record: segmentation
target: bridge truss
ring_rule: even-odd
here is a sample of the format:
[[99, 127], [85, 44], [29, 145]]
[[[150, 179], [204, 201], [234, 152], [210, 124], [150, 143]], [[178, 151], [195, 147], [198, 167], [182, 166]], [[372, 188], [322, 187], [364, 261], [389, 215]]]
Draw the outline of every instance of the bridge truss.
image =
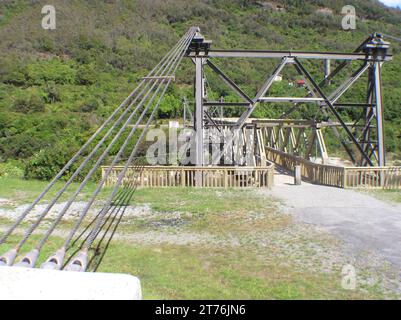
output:
[[[381, 72], [384, 63], [393, 59], [388, 53], [389, 45], [380, 34], [375, 34], [369, 37], [352, 53], [327, 52], [307, 52], [248, 50], [222, 50], [212, 49], [211, 42], [206, 40], [198, 31], [187, 53], [187, 57], [191, 58], [196, 67], [195, 94], [195, 128], [197, 132], [197, 165], [204, 165], [205, 149], [206, 144], [204, 130], [208, 127], [213, 126], [217, 128], [227, 123], [218, 123], [217, 119], [213, 119], [210, 115], [210, 108], [238, 108], [243, 110], [241, 115], [232, 126], [238, 133], [255, 110], [262, 104], [272, 104], [289, 103], [293, 104], [293, 108], [284, 114], [282, 118], [287, 119], [303, 105], [316, 105], [324, 118], [354, 164], [360, 166], [386, 166], [385, 153], [382, 90]], [[245, 58], [278, 59], [279, 63], [261, 87], [254, 97], [251, 97], [234, 82], [214, 61], [219, 58], [224, 59]], [[309, 95], [302, 97], [276, 97], [270, 95], [270, 90], [275, 80], [287, 65], [293, 65], [303, 79]], [[240, 102], [209, 101], [206, 94], [204, 73], [206, 68], [211, 70], [239, 96]], [[341, 99], [349, 93], [356, 82], [367, 74], [367, 92], [364, 100], [359, 102], [348, 102]], [[320, 60], [324, 62], [325, 70], [325, 77], [319, 81], [314, 78], [306, 66], [309, 60]], [[352, 65], [358, 65], [358, 69], [349, 76], [338, 86], [329, 92], [325, 90], [341, 73]], [[349, 123], [345, 120], [344, 109], [358, 111], [358, 118], [353, 123]], [[334, 61], [339, 63], [334, 70], [330, 72], [330, 64]], [[320, 131], [317, 129], [317, 138], [320, 139]]]

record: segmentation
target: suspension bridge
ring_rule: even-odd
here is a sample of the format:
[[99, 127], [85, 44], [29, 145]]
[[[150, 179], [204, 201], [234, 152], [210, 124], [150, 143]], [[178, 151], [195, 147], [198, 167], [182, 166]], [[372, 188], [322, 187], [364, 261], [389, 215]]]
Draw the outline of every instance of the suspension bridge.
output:
[[[269, 187], [273, 185], [274, 163], [291, 171], [298, 165], [302, 165], [302, 176], [315, 183], [343, 187], [371, 186], [401, 188], [401, 169], [396, 167], [386, 167], [381, 74], [383, 65], [393, 59], [388, 53], [390, 45], [380, 34], [370, 35], [353, 53], [250, 50], [217, 50], [200, 32], [199, 28], [192, 27], [162, 59], [157, 65], [113, 112], [40, 194], [0, 237], [0, 267], [20, 267], [83, 272], [97, 270], [134, 194], [138, 187]], [[196, 149], [195, 166], [153, 167], [140, 165], [137, 160], [139, 148], [156, 117], [158, 108], [167, 90], [176, 77], [176, 72], [184, 58], [192, 61], [195, 67], [195, 96], [194, 110], [186, 112], [194, 117], [190, 124], [195, 130]], [[254, 97], [250, 96], [225, 73], [216, 61], [220, 59], [239, 59], [278, 59], [278, 63]], [[89, 198], [63, 239], [63, 243], [51, 256], [43, 257], [43, 249], [61, 225], [84, 189], [101, 169], [102, 174]], [[303, 97], [273, 97], [270, 91], [277, 77], [289, 66], [293, 66], [303, 81], [307, 94]], [[206, 67], [238, 96], [240, 102], [216, 101], [209, 100], [205, 71]], [[323, 132], [329, 129], [344, 149], [353, 166], [347, 168], [330, 165]], [[280, 119], [259, 119], [250, 117], [259, 106], [272, 104], [289, 103], [293, 106], [284, 112]], [[362, 79], [366, 82], [367, 92], [364, 101], [349, 103], [346, 99], [355, 83]], [[244, 145], [254, 145], [252, 156], [239, 164], [234, 158], [231, 166], [224, 166], [223, 158], [239, 152], [245, 155]], [[291, 115], [304, 105], [316, 107], [316, 116], [311, 119], [291, 119]], [[324, 69], [324, 79], [315, 79], [308, 69], [308, 61], [321, 61]], [[111, 192], [95, 215], [90, 215], [104, 186], [111, 187]], [[32, 223], [25, 224], [32, 211], [42, 203], [45, 207]], [[352, 122], [345, 120], [342, 111], [351, 109], [359, 114]], [[240, 115], [236, 118], [225, 118], [225, 108], [235, 108]], [[311, 150], [316, 145], [321, 163], [314, 161]], [[235, 138], [243, 141], [240, 150], [232, 151]], [[63, 206], [49, 222], [50, 214], [60, 202]], [[357, 67], [349, 76], [340, 76], [343, 70]], [[217, 146], [220, 152], [216, 159], [210, 151]], [[45, 231], [33, 238], [33, 234], [40, 227]], [[83, 176], [77, 185], [72, 183]], [[212, 159], [211, 166], [205, 159]], [[55, 194], [50, 200], [45, 197]], [[110, 156], [117, 147], [118, 152]], [[24, 229], [23, 234], [15, 231]]]

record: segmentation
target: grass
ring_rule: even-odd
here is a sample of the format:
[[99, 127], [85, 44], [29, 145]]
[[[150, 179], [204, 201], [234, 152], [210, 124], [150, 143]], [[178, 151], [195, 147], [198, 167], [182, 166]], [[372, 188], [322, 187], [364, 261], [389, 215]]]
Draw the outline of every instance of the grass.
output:
[[[129, 246], [123, 243], [116, 242], [112, 246], [104, 262], [99, 271], [110, 272], [120, 272], [138, 275], [141, 280], [145, 299], [345, 299], [370, 298], [376, 296], [371, 293], [362, 294], [358, 292], [345, 291], [340, 287], [341, 279], [331, 275], [315, 273], [304, 270], [295, 269], [281, 261], [273, 261], [261, 259], [258, 254], [249, 248], [236, 249], [218, 248], [213, 249], [187, 246]], [[118, 261], [118, 268], [114, 263]]]
[[[290, 223], [290, 217], [280, 214], [271, 199], [262, 197], [256, 194], [255, 190], [211, 189], [175, 188], [177, 189], [158, 188], [156, 189], [141, 189], [136, 192], [131, 204], [138, 204], [142, 205], [149, 204], [153, 211], [160, 213], [178, 213], [181, 221], [186, 229], [197, 231], [207, 231], [208, 233], [221, 235], [229, 233], [265, 231], [271, 230], [278, 227], [284, 227]], [[143, 219], [135, 218], [131, 227], [135, 226], [143, 230], [163, 219], [163, 215], [154, 215], [153, 221], [149, 221], [149, 218]], [[170, 222], [164, 219], [164, 221], [167, 226]], [[252, 220], [253, 214], [257, 216]]]
[[[178, 188], [164, 189], [138, 189], [132, 204], [149, 205], [152, 210], [147, 218], [129, 218], [120, 226], [119, 233], [130, 236], [138, 231], [144, 233], [151, 230], [160, 234], [172, 232], [180, 236], [185, 232], [195, 235], [205, 234], [223, 240], [223, 246], [212, 242], [203, 244], [195, 242], [189, 245], [183, 245], [179, 243], [162, 243], [123, 241], [117, 238], [113, 240], [98, 271], [102, 272], [127, 273], [140, 277], [145, 299], [363, 299], [384, 298], [383, 292], [378, 285], [352, 291], [343, 290], [341, 286], [341, 270], [324, 271], [297, 263], [303, 259], [313, 261], [317, 266], [323, 262], [307, 247], [310, 242], [314, 245], [324, 245], [325, 239], [313, 237], [306, 232], [295, 239], [290, 236], [283, 239], [290, 245], [297, 244], [295, 252], [288, 252], [279, 247], [269, 235], [278, 232], [284, 232], [294, 226], [291, 217], [280, 212], [273, 199], [262, 195], [256, 190], [182, 189]], [[0, 182], [1, 197], [11, 200], [26, 202], [36, 196], [46, 184], [44, 182], [2, 178]], [[60, 247], [63, 239], [53, 236], [43, 250], [39, 263], [42, 262]], [[7, 244], [0, 246], [0, 254], [5, 252], [20, 239], [20, 235], [13, 235]], [[169, 224], [166, 217], [172, 213], [178, 213], [179, 224]], [[23, 249], [23, 253], [29, 251], [40, 237], [36, 234]], [[233, 235], [242, 241], [236, 245], [231, 245], [227, 242]], [[266, 239], [266, 245], [260, 245], [255, 239]], [[70, 226], [70, 222], [65, 222], [61, 228], [66, 229]], [[90, 193], [95, 186], [91, 185], [84, 194]], [[102, 197], [106, 196], [109, 190], [104, 190]]]
[[[375, 287], [367, 292], [348, 291], [341, 288], [341, 280], [340, 275], [318, 273], [294, 268], [290, 264], [274, 259], [262, 259], [254, 248], [248, 247], [238, 249], [216, 248], [205, 248], [198, 246], [188, 246], [168, 245], [150, 246], [136, 245], [115, 241], [110, 247], [98, 272], [106, 272], [132, 274], [140, 277], [144, 299], [283, 299], [364, 299], [383, 298], [380, 289]], [[39, 266], [48, 257], [58, 249], [62, 243], [62, 238], [52, 237], [48, 244], [44, 249], [38, 262]], [[26, 253], [35, 243], [39, 238], [36, 234], [28, 243], [22, 253]], [[2, 248], [2, 253], [11, 248], [12, 244], [16, 242], [18, 237], [13, 236], [8, 244]]]
[[[0, 177], [0, 198], [5, 198], [10, 200], [17, 205], [22, 204], [31, 203], [45, 188], [49, 182], [36, 180], [28, 180], [12, 177]], [[83, 201], [87, 200], [96, 188], [96, 183], [92, 182], [89, 182], [82, 191], [78, 197], [78, 200]], [[48, 200], [54, 197], [58, 191], [60, 189], [65, 185], [65, 181], [60, 181], [51, 189], [44, 199]], [[80, 183], [72, 183], [65, 194], [60, 198], [64, 202], [78, 187]], [[110, 190], [106, 188], [101, 191], [100, 196], [104, 198]]]
[[371, 189], [373, 190], [365, 189], [361, 189], [358, 191], [368, 194], [377, 198], [381, 200], [388, 201], [388, 202], [401, 203], [401, 190], [395, 190]]

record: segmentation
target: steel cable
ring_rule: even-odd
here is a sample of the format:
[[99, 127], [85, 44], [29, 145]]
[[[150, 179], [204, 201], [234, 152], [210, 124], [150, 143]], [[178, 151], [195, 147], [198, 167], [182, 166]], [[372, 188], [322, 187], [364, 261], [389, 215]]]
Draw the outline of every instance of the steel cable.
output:
[[[88, 263], [88, 268], [96, 258], [96, 254], [100, 251], [101, 246], [104, 240], [108, 234], [115, 220], [117, 219], [117, 222], [114, 226], [113, 230], [108, 240], [100, 258], [95, 268], [96, 269], [100, 264], [108, 248], [109, 244], [113, 238], [116, 231], [122, 219], [125, 214], [127, 207], [131, 201], [138, 187], [138, 182], [134, 179], [128, 187], [132, 189], [128, 192], [126, 199], [126, 204], [121, 204], [116, 212], [112, 218], [112, 214], [109, 215], [101, 227], [96, 233], [95, 238], [96, 239], [110, 219], [111, 217], [111, 221], [106, 229], [103, 233], [103, 236], [101, 237], [94, 250], [95, 253]], [[138, 172], [140, 175], [143, 170], [143, 167], [141, 167]], [[118, 214], [119, 215], [118, 220], [117, 218]], [[122, 211], [120, 215], [121, 208]], [[82, 245], [81, 248], [82, 250]]]
[[[113, 206], [113, 211], [110, 213], [112, 214], [115, 208], [124, 204], [127, 199], [127, 195], [131, 192], [135, 182], [136, 181], [132, 182], [127, 186], [125, 186], [123, 190], [120, 194], [121, 195], [122, 195], [118, 201], [114, 204], [113, 202], [109, 207]], [[82, 233], [75, 239], [71, 245], [71, 247], [75, 245], [82, 235], [87, 232], [92, 225], [96, 222], [99, 215], [101, 214], [102, 210], [100, 210], [100, 211], [88, 225]], [[134, 172], [138, 170], [142, 173], [143, 167], [144, 166], [136, 166], [133, 168]], [[86, 236], [85, 241], [87, 238]]]
[[[193, 30], [185, 37], [183, 37], [183, 41], [180, 43], [184, 42], [186, 46], [180, 46], [176, 48], [179, 50], [175, 50], [179, 53], [183, 53], [181, 52], [185, 47], [185, 51], [188, 45], [188, 41], [187, 40], [189, 36], [191, 40], [195, 31]], [[136, 125], [131, 132], [135, 132], [137, 126], [147, 112], [148, 108], [143, 111], [143, 112], [139, 120], [138, 120]], [[87, 212], [87, 210], [86, 209], [77, 222], [75, 226], [79, 226], [83, 220], [80, 218], [84, 218]], [[151, 101], [148, 105], [148, 107], [150, 106], [158, 92], [160, 88], [160, 84], [159, 87]], [[174, 56], [171, 60], [168, 65], [169, 65], [177, 60], [176, 56]], [[143, 98], [142, 104], [141, 102], [140, 106], [141, 106], [147, 98], [148, 94]], [[69, 236], [64, 244], [68, 244], [71, 239]], [[115, 160], [119, 160], [118, 159], [122, 152], [118, 152], [120, 153], [116, 156]], [[124, 150], [127, 144], [127, 143], [124, 143], [124, 145], [121, 149], [120, 151]], [[75, 228], [73, 228], [72, 232], [69, 234], [71, 235], [75, 234]], [[152, 87], [150, 91], [156, 86], [154, 85], [160, 81], [155, 81], [155, 83]], [[126, 141], [127, 142], [131, 138], [132, 134], [130, 134]], [[92, 205], [93, 201], [91, 201], [89, 206], [87, 206], [88, 210], [91, 205]], [[103, 215], [108, 212], [103, 210], [102, 215]], [[107, 208], [110, 204], [110, 202], [109, 202], [105, 208]], [[114, 165], [116, 161], [114, 161], [113, 165], [114, 167]], [[164, 79], [163, 81], [160, 83], [164, 83]], [[116, 139], [112, 142], [114, 142], [118, 139]], [[167, 68], [166, 66], [165, 71]], [[75, 197], [72, 198], [75, 199]], [[171, 66], [170, 69], [171, 71]], [[115, 193], [113, 196], [114, 197]]]
[[[111, 148], [116, 142], [125, 130], [138, 110], [140, 109], [141, 105], [140, 103], [131, 114], [126, 122], [119, 132], [114, 138], [108, 147], [103, 153], [86, 177], [72, 197], [70, 198], [68, 202], [58, 216], [55, 222], [49, 230], [45, 240], [48, 238], [54, 229], [58, 224], [67, 211], [83, 188], [100, 165], [101, 163], [107, 155]], [[51, 206], [55, 204], [57, 199], [51, 203], [33, 225], [29, 229], [25, 235], [16, 248], [17, 252], [25, 243], [32, 233], [37, 227], [43, 219], [47, 214]], [[177, 47], [173, 52], [172, 58], [176, 57], [174, 51], [177, 51]], [[164, 70], [168, 67], [169, 63], [168, 62], [166, 67], [164, 62]], [[156, 85], [158, 81], [156, 80], [153, 85], [152, 88]], [[143, 102], [146, 98], [146, 95], [143, 99]], [[101, 142], [105, 142], [103, 138]], [[72, 179], [68, 182], [72, 183]], [[92, 152], [92, 156], [93, 154], [96, 152]], [[121, 116], [121, 121], [123, 118]], [[42, 241], [43, 246], [44, 241]], [[100, 143], [98, 146], [100, 147]], [[87, 158], [87, 162], [89, 161]]]
[[[97, 237], [98, 235], [111, 218], [112, 218], [111, 224], [114, 222], [115, 218], [119, 213], [122, 207], [129, 205], [131, 199], [138, 186], [135, 180], [128, 185], [130, 186], [125, 187], [125, 191], [122, 193], [124, 194], [117, 205], [113, 205], [113, 209], [108, 216], [106, 220], [99, 231], [96, 236]], [[96, 220], [97, 216], [91, 222], [88, 226], [74, 241], [66, 250], [67, 251], [75, 246], [75, 245], [84, 234], [89, 228]], [[81, 246], [76, 249], [70, 256], [65, 263], [67, 265], [74, 255], [82, 249], [83, 245], [86, 241], [90, 234], [90, 232], [84, 239], [81, 244]], [[138, 166], [132, 170], [136, 171], [138, 168], [140, 174], [143, 170], [143, 166], [141, 167]], [[106, 232], [110, 229], [109, 225]], [[114, 210], [116, 212], [113, 217]]]
[[[54, 222], [52, 226], [48, 232], [39, 244], [37, 248], [41, 249], [55, 228], [59, 223], [64, 215], [67, 211], [72, 203], [93, 174], [100, 164], [104, 159], [105, 154], [107, 154], [111, 148], [124, 131], [127, 126], [131, 121], [133, 117], [136, 112], [130, 115], [130, 116], [124, 125], [120, 130], [101, 157], [96, 163], [92, 169], [88, 174], [78, 189], [67, 204], [60, 213], [58, 217]], [[162, 66], [166, 66], [163, 72], [161, 72], [162, 78], [166, 69], [171, 70], [168, 66], [175, 62], [177, 58], [180, 54], [181, 50], [188, 47], [188, 42], [186, 41], [189, 36], [191, 40], [194, 34], [194, 28], [188, 32], [187, 36], [182, 38], [175, 47], [171, 50], [170, 58], [162, 63]], [[51, 207], [52, 206], [48, 206], [48, 210], [41, 215], [34, 225], [31, 226], [23, 238], [19, 243], [15, 250], [16, 254], [24, 244], [46, 215]], [[4, 242], [13, 231], [16, 227], [40, 200], [38, 196], [36, 203], [32, 204], [30, 210], [24, 213], [17, 222], [18, 223], [8, 231], [3, 238]], [[138, 111], [140, 107], [144, 104], [149, 94], [155, 87], [159, 82], [157, 77], [155, 78], [151, 78], [149, 82], [154, 82], [150, 90], [146, 94], [143, 98], [141, 103], [137, 106], [135, 110]], [[147, 109], [145, 109], [140, 117], [140, 118], [134, 128], [131, 132], [135, 131], [139, 122], [143, 119], [144, 115], [147, 113]], [[148, 108], [153, 102], [154, 98], [159, 90], [162, 83], [164, 83], [164, 79], [157, 89], [155, 94], [151, 101], [148, 105]], [[13, 255], [9, 255], [9, 259], [15, 260], [15, 256], [11, 258]], [[132, 94], [125, 100], [128, 101], [134, 95]], [[76, 225], [80, 225], [82, 222], [80, 218]], [[121, 154], [120, 151], [115, 159], [118, 159]], [[101, 210], [102, 216], [105, 214], [104, 210]], [[42, 192], [43, 196], [49, 190]], [[60, 195], [64, 192], [66, 188], [59, 193]], [[93, 201], [92, 200], [88, 208], [92, 205]], [[88, 210], [85, 210], [84, 218]], [[52, 205], [56, 202], [58, 198], [51, 204]], [[138, 92], [138, 87], [135, 91], [133, 92]], [[126, 145], [125, 143], [123, 149], [125, 149]], [[109, 201], [107, 206], [111, 205]], [[2, 260], [4, 263], [3, 257], [0, 257]], [[71, 233], [75, 235], [75, 231]], [[143, 84], [144, 80], [140, 83]], [[182, 44], [186, 44], [183, 47]], [[131, 134], [128, 139], [131, 138]], [[113, 197], [116, 195], [113, 193]], [[69, 242], [72, 239], [68, 239]], [[191, 33], [193, 35], [190, 37]], [[143, 94], [141, 92], [140, 96]], [[106, 127], [104, 125], [102, 128]], [[117, 111], [114, 113], [117, 114]], [[132, 106], [132, 102], [130, 106]]]
[[[120, 185], [125, 174], [137, 151], [139, 145], [144, 137], [149, 126], [154, 117], [162, 98], [166, 91], [169, 86], [171, 79], [169, 79], [159, 100], [154, 108], [150, 117], [148, 121], [131, 154], [123, 170], [119, 175], [116, 185], [112, 193], [107, 202], [106, 207], [107, 207], [114, 197], [118, 190], [119, 185]], [[102, 221], [104, 218], [104, 214], [101, 214], [98, 218], [98, 222], [92, 231], [91, 235], [85, 245], [84, 250], [88, 250], [91, 246], [95, 238], [96, 231], [102, 223]], [[194, 34], [195, 34], [195, 29], [193, 35], [189, 39], [187, 43], [187, 46], [183, 52], [180, 56], [174, 69], [173, 74], [174, 74], [186, 52]], [[99, 192], [100, 190], [95, 191]], [[112, 167], [108, 168], [111, 169]]]
[[[79, 240], [89, 229], [95, 222], [98, 216], [101, 214], [102, 210], [100, 210], [96, 215], [90, 222], [81, 232], [74, 240], [68, 248], [65, 249], [68, 250], [72, 247], [74, 247]], [[112, 205], [119, 202], [121, 198], [125, 195], [125, 193], [123, 190], [119, 195], [118, 199], [116, 196], [116, 200], [113, 201]]]
[[[71, 239], [71, 235], [75, 233], [76, 229], [80, 224], [90, 208], [108, 176], [110, 174], [111, 170], [115, 165], [118, 161], [121, 155], [125, 149], [134, 133], [135, 133], [138, 126], [146, 114], [150, 107], [159, 90], [161, 85], [166, 80], [162, 80], [152, 97], [148, 103], [140, 117], [132, 129], [130, 133], [117, 154], [113, 160], [113, 161], [100, 183], [99, 183], [97, 188], [92, 197], [84, 209], [80, 218], [77, 222], [76, 226], [73, 228], [70, 236], [67, 237], [64, 247], [66, 247]], [[108, 203], [106, 206], [110, 204]]]
[[[151, 81], [142, 80], [140, 83], [123, 102], [101, 126], [73, 157], [61, 170], [45, 189], [23, 213], [19, 217], [15, 223], [7, 230], [0, 240], [0, 245], [4, 243], [8, 238], [20, 224], [32, 210], [43, 198], [48, 192], [77, 159], [82, 153], [96, 138], [118, 113], [121, 109], [125, 107], [126, 105], [145, 83], [147, 83], [146, 89]], [[172, 48], [153, 70], [149, 73], [148, 77], [151, 77], [157, 71], [156, 76], [161, 71], [160, 68], [164, 66], [167, 58], [174, 52], [176, 47], [180, 42], [176, 46]], [[58, 196], [56, 201], [52, 201], [52, 205], [47, 207], [46, 212], [51, 208], [73, 180], [83, 168], [89, 160], [83, 165], [80, 166], [81, 170], [78, 169], [74, 174], [74, 178], [70, 179], [61, 191], [56, 195]], [[128, 111], [135, 101], [134, 100], [119, 119], [109, 131], [106, 138], [102, 139], [102, 143], [98, 143], [96, 147], [96, 151], [92, 151], [90, 155], [94, 155], [98, 148], [111, 133], [114, 127], [119, 124]]]

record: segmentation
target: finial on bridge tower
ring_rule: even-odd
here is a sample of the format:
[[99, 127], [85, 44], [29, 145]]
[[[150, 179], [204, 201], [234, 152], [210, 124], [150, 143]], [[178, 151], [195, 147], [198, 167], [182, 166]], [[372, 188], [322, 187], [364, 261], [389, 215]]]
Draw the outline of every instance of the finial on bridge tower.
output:
[[375, 33], [371, 35], [371, 40], [366, 43], [363, 49], [363, 50], [368, 56], [372, 56], [374, 60], [379, 61], [384, 60], [387, 55], [388, 51], [390, 47], [390, 43], [384, 40], [383, 34], [379, 33]]
[[200, 29], [198, 26], [196, 29], [196, 33], [192, 40], [192, 41], [188, 49], [187, 54], [188, 55], [192, 54], [193, 55], [207, 55], [210, 49], [210, 44], [211, 46], [212, 41], [208, 40], [206, 40], [204, 36], [201, 34]]

